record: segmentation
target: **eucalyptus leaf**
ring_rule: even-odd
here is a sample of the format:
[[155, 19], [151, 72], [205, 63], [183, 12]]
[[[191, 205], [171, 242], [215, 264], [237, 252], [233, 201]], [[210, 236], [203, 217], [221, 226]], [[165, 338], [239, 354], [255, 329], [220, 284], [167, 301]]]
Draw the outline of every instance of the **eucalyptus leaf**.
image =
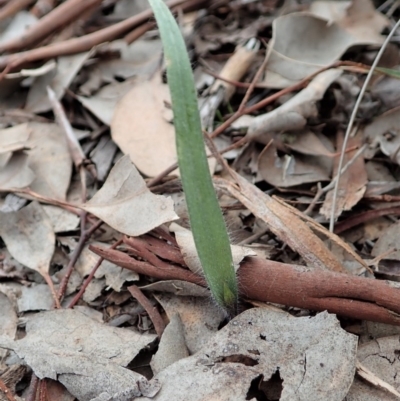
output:
[[238, 295], [237, 284], [226, 226], [218, 202], [209, 172], [203, 139], [194, 80], [184, 41], [178, 26], [168, 8], [162, 0], [149, 0], [159, 28], [164, 50], [166, 62], [168, 83], [171, 94], [172, 105], [176, 135], [176, 142], [178, 161], [192, 229], [196, 247], [206, 280], [217, 303], [230, 314], [235, 314]]

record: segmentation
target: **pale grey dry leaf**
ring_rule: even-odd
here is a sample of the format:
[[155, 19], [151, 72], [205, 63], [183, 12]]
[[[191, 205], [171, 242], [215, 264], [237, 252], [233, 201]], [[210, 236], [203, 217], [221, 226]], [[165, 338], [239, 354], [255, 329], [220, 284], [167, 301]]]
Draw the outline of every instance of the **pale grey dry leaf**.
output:
[[30, 185], [30, 189], [42, 195], [57, 199], [65, 200], [67, 190], [69, 186], [72, 170], [72, 164], [67, 142], [61, 129], [57, 124], [31, 122], [22, 125], [30, 132], [30, 136], [26, 144], [31, 149], [27, 151], [29, 158], [29, 166], [35, 174], [36, 178]]
[[307, 118], [316, 116], [318, 112], [316, 102], [321, 99], [328, 88], [343, 72], [337, 69], [330, 69], [319, 74], [309, 83], [307, 87], [298, 93], [282, 105], [270, 112], [258, 116], [251, 120], [247, 134], [250, 139], [258, 141], [266, 144], [270, 141], [265, 139], [265, 135], [272, 132], [290, 131], [303, 129], [307, 122]]
[[62, 99], [66, 91], [69, 87], [72, 81], [76, 76], [85, 62], [90, 57], [90, 52], [85, 52], [72, 55], [58, 57], [57, 62], [57, 68], [42, 76], [36, 78], [29, 91], [26, 104], [25, 109], [33, 113], [43, 113], [51, 110], [52, 106], [49, 100], [46, 87], [50, 86], [55, 93], [58, 100]]
[[327, 21], [309, 13], [297, 12], [278, 17], [273, 22], [273, 34], [269, 49], [265, 77], [263, 83], [266, 87], [281, 88], [291, 85], [322, 68], [331, 64], [340, 58], [347, 49], [355, 45], [366, 44], [381, 44], [382, 40], [377, 43], [369, 37], [357, 38], [335, 23], [328, 24]]
[[30, 26], [35, 24], [38, 19], [32, 13], [23, 10], [14, 15], [7, 27], [0, 35], [0, 43], [2, 44], [14, 38], [21, 36]]
[[[357, 337], [342, 330], [336, 316], [323, 312], [312, 318], [308, 317], [295, 318], [287, 314], [277, 313], [261, 308], [255, 308], [246, 311], [232, 320], [209, 340], [200, 351], [190, 357], [182, 359], [160, 372], [156, 377], [160, 382], [163, 390], [155, 396], [154, 401], [185, 400], [197, 401], [210, 399], [224, 401], [248, 399], [250, 386], [255, 379], [261, 377], [259, 391], [270, 390], [269, 381], [272, 375], [278, 373], [283, 382], [283, 389], [279, 399], [283, 401], [319, 400], [342, 401], [346, 394], [353, 380], [355, 370], [357, 343]], [[149, 398], [140, 398], [144, 401]]]
[[97, 181], [103, 182], [106, 178], [111, 168], [115, 153], [117, 152], [117, 147], [115, 143], [107, 136], [102, 136], [95, 147], [90, 153], [90, 160], [96, 165]]
[[189, 352], [186, 346], [182, 322], [178, 313], [170, 317], [170, 321], [165, 329], [161, 338], [157, 352], [153, 357], [150, 363], [153, 372], [156, 376], [161, 371], [181, 359], [189, 356]]
[[106, 286], [105, 281], [104, 279], [97, 279], [93, 278], [88, 285], [83, 295], [83, 300], [89, 304], [94, 301], [101, 295], [103, 290]]
[[5, 243], [10, 254], [18, 261], [29, 268], [37, 271], [43, 275], [47, 274], [54, 251], [55, 243], [55, 235], [49, 219], [40, 204], [35, 201], [16, 212], [4, 213], [0, 213], [0, 235]]
[[101, 79], [106, 82], [111, 82], [115, 81], [115, 77], [126, 79], [136, 76], [140, 76], [144, 80], [151, 77], [160, 65], [162, 54], [162, 45], [160, 39], [139, 39], [128, 45], [125, 40], [115, 40], [110, 44], [111, 50], [116, 50], [120, 52], [120, 57], [116, 59], [106, 61], [102, 61], [96, 65], [101, 75]]
[[7, 129], [0, 130], [0, 153], [2, 153], [19, 150], [26, 148], [26, 144], [29, 138], [31, 132], [23, 125], [17, 125]]
[[163, 292], [161, 293], [167, 292], [179, 296], [208, 297], [211, 297], [210, 291], [206, 288], [200, 286], [193, 283], [188, 282], [179, 280], [170, 280], [166, 281], [158, 281], [154, 283], [144, 286], [139, 287], [141, 290]]
[[117, 82], [114, 82], [101, 88], [96, 94], [89, 97], [77, 96], [77, 99], [81, 102], [83, 106], [89, 110], [105, 124], [110, 125], [114, 115], [114, 111], [119, 101], [125, 94], [129, 92], [132, 87], [137, 84], [137, 78], [132, 78], [121, 83]]
[[26, 327], [27, 335], [22, 340], [14, 341], [6, 337], [0, 337], [0, 346], [9, 349], [13, 349], [16, 353], [35, 373], [41, 379], [46, 377], [59, 381], [65, 385], [69, 392], [81, 401], [102, 400], [126, 401], [135, 396], [143, 394], [141, 390], [147, 384], [152, 385], [142, 376], [124, 368], [139, 352], [143, 348], [150, 344], [157, 336], [149, 334], [139, 334], [131, 330], [106, 326], [96, 322], [76, 310], [66, 309], [61, 309], [35, 315], [28, 322]]
[[[15, 310], [11, 302], [7, 296], [2, 292], [0, 292], [0, 336], [7, 336], [14, 340], [15, 334], [16, 336], [17, 328], [18, 318]], [[0, 359], [4, 358], [7, 354], [7, 350], [0, 349]]]
[[152, 194], [148, 189], [145, 182], [136, 169], [130, 160], [128, 156], [123, 156], [115, 165], [111, 171], [104, 185], [95, 195], [91, 200], [82, 206], [83, 209], [93, 214], [101, 219], [113, 228], [126, 235], [137, 236], [141, 235], [167, 222], [177, 219], [178, 217], [174, 212], [172, 199], [162, 196]]
[[29, 287], [21, 287], [21, 296], [18, 300], [18, 310], [20, 313], [29, 311], [52, 310], [54, 305], [54, 300], [52, 296], [50, 288], [47, 284], [33, 284]]
[[78, 227], [80, 219], [79, 216], [64, 209], [57, 206], [49, 205], [44, 205], [43, 208], [50, 220], [54, 231], [56, 233], [71, 231], [75, 230]]
[[200, 297], [190, 297], [176, 296], [168, 294], [158, 294], [156, 298], [168, 315], [170, 317], [178, 313], [181, 319], [183, 325], [186, 344], [189, 350], [190, 354], [197, 352], [203, 347], [218, 329], [219, 326], [225, 318], [225, 314], [210, 298]]
[[[179, 246], [181, 250], [182, 255], [187, 265], [191, 271], [199, 275], [203, 275], [203, 271], [197, 252], [194, 241], [192, 232], [182, 227], [175, 223], [172, 223], [169, 227], [170, 231], [175, 232], [175, 237]], [[232, 255], [235, 271], [239, 268], [241, 261], [247, 256], [254, 256], [257, 254], [250, 249], [242, 246], [235, 245], [231, 245], [231, 249]]]
[[[371, 371], [379, 378], [393, 387], [400, 392], [400, 380], [397, 373], [400, 368], [398, 356], [400, 350], [399, 343], [399, 335], [393, 336], [378, 338], [373, 340], [360, 346], [357, 353], [357, 358], [367, 369]], [[344, 401], [394, 401], [400, 399], [392, 394], [378, 387], [375, 387], [363, 380], [360, 380], [356, 375], [356, 379], [350, 389]]]
[[0, 159], [0, 187], [3, 192], [8, 189], [19, 188], [23, 188], [29, 186], [35, 179], [35, 174], [29, 166], [29, 158], [27, 154], [20, 152], [15, 153], [7, 160], [5, 165], [1, 165], [1, 156]]

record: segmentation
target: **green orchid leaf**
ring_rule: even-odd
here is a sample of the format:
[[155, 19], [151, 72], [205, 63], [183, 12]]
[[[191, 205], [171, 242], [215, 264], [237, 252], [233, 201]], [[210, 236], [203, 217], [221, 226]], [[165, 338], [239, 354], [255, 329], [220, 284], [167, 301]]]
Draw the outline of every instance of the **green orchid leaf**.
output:
[[198, 255], [203, 269], [205, 278], [213, 296], [217, 303], [231, 315], [236, 312], [238, 296], [237, 280], [233, 265], [228, 233], [212, 182], [207, 161], [201, 126], [194, 80], [184, 40], [173, 16], [162, 0], [149, 0], [159, 28], [166, 62], [168, 83], [171, 95], [172, 105], [176, 135], [176, 145], [180, 172], [188, 209], [190, 222]]

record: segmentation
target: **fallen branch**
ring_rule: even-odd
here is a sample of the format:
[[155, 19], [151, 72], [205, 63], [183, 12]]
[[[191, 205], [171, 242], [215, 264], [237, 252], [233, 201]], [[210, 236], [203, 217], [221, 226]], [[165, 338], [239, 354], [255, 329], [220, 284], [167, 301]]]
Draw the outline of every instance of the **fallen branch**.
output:
[[[400, 325], [400, 288], [396, 288], [394, 283], [322, 270], [312, 270], [303, 266], [291, 265], [252, 257], [245, 260], [238, 271], [238, 279], [242, 296], [259, 301], [277, 303], [285, 305], [319, 311], [327, 310], [328, 312], [356, 319], [372, 321], [395, 325]], [[161, 269], [144, 262], [137, 261], [126, 254], [116, 250], [103, 248], [91, 245], [90, 249], [98, 255], [120, 266], [139, 273], [163, 280], [182, 280], [205, 286], [204, 279], [188, 270], [173, 266]]]

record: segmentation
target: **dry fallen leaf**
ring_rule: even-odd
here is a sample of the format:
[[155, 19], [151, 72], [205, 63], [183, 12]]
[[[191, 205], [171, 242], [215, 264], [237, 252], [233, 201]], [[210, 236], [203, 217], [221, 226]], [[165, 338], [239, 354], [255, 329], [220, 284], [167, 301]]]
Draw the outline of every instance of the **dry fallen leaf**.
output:
[[182, 322], [184, 335], [188, 351], [192, 354], [200, 350], [210, 339], [217, 330], [221, 323], [225, 318], [224, 312], [214, 304], [209, 298], [201, 297], [176, 296], [168, 294], [162, 294], [155, 296], [158, 301], [166, 312], [170, 318], [178, 313]]
[[137, 84], [121, 99], [116, 108], [111, 124], [111, 130], [112, 138], [124, 153], [129, 155], [136, 167], [145, 175], [151, 177], [156, 176], [172, 164], [177, 163], [177, 158], [175, 146], [175, 129], [171, 123], [172, 117], [172, 111], [166, 109], [166, 103], [171, 103], [168, 85], [162, 83], [160, 74], [156, 74], [151, 81], [144, 81]]
[[[340, 177], [338, 192], [335, 208], [335, 218], [339, 217], [343, 211], [351, 210], [363, 197], [366, 190], [367, 181], [368, 181], [364, 158], [361, 156], [356, 159]], [[344, 162], [345, 164], [352, 159], [358, 148], [362, 147], [363, 141], [362, 133], [360, 132], [355, 136], [351, 136], [348, 141], [347, 149], [355, 148], [355, 150], [346, 152], [344, 156]], [[326, 194], [324, 203], [319, 212], [329, 219], [331, 214], [333, 195], [333, 189]], [[337, 134], [338, 139], [337, 144], [337, 148], [338, 150], [342, 149], [344, 134], [340, 129]], [[334, 176], [336, 176], [338, 171], [339, 156], [335, 158]]]
[[380, 34], [383, 29], [389, 25], [389, 21], [387, 17], [375, 10], [374, 3], [370, 0], [354, 0], [352, 1], [313, 1], [310, 5], [310, 12], [315, 15], [328, 21], [329, 24], [336, 23], [345, 30], [360, 41], [367, 41], [371, 43], [379, 44], [383, 43], [383, 36]]
[[[0, 336], [7, 336], [14, 340], [17, 330], [18, 317], [10, 300], [3, 292], [0, 292], [0, 311], [1, 309], [0, 318]], [[6, 350], [0, 349], [0, 358], [4, 358], [7, 352]]]
[[[378, 36], [382, 25], [372, 27], [380, 30], [371, 35], [355, 36], [347, 30], [347, 26], [352, 26], [350, 22], [356, 13], [352, 12], [352, 16], [344, 23], [347, 24], [346, 30], [335, 22], [328, 24], [326, 20], [309, 13], [299, 12], [277, 17], [273, 22], [273, 35], [270, 44], [268, 59], [265, 76], [263, 83], [266, 87], [281, 88], [291, 85], [322, 68], [331, 64], [340, 58], [346, 50], [355, 45], [366, 44], [381, 44], [383, 40]], [[364, 24], [359, 31], [366, 29]], [[369, 24], [367, 29], [372, 29]]]
[[128, 156], [124, 156], [115, 164], [102, 188], [98, 191], [90, 201], [80, 207], [93, 214], [101, 219], [113, 228], [126, 235], [137, 236], [141, 235], [167, 222], [174, 220], [178, 218], [174, 211], [172, 199], [159, 195], [154, 195], [147, 189], [146, 184], [130, 160]]
[[[172, 223], [169, 228], [175, 234], [175, 238], [181, 250], [182, 255], [185, 262], [191, 271], [197, 274], [203, 275], [203, 271], [197, 252], [194, 241], [192, 232], [182, 227], [175, 223]], [[241, 261], [247, 256], [256, 256], [256, 253], [250, 249], [246, 247], [234, 245], [231, 245], [231, 249], [234, 266], [236, 271], [239, 267]]]
[[172, 315], [169, 323], [166, 327], [160, 340], [157, 352], [153, 357], [150, 364], [154, 374], [157, 374], [161, 371], [180, 359], [188, 357], [189, 353], [185, 341], [183, 327], [179, 314]]
[[37, 271], [44, 276], [48, 275], [48, 271], [51, 259], [53, 255], [55, 243], [55, 236], [49, 219], [40, 204], [34, 201], [27, 206], [16, 212], [4, 213], [0, 213], [0, 235], [5, 243], [9, 252], [17, 261], [30, 268]]
[[152, 396], [158, 389], [156, 381], [149, 382], [142, 376], [130, 370], [124, 368], [146, 346], [153, 342], [156, 336], [151, 334], [140, 334], [131, 330], [106, 326], [95, 321], [78, 311], [69, 309], [62, 309], [33, 315], [26, 325], [27, 336], [17, 341], [4, 336], [0, 337], [0, 347], [11, 349], [29, 366], [39, 378], [49, 378], [60, 381], [76, 398], [82, 401], [123, 401], [142, 395]]
[[[356, 359], [357, 337], [342, 330], [336, 317], [325, 312], [319, 314], [315, 317], [294, 318], [288, 314], [277, 313], [261, 308], [255, 308], [246, 311], [231, 321], [208, 341], [196, 354], [178, 361], [156, 375], [161, 384], [161, 391], [152, 399], [156, 401], [183, 400], [197, 401], [214, 400], [224, 401], [254, 399], [250, 388], [253, 384], [265, 399], [278, 399], [282, 401], [319, 400], [342, 401], [346, 394], [353, 380]], [[274, 395], [273, 378], [278, 386], [278, 390]], [[150, 398], [140, 398], [144, 401]]]
[[8, 189], [19, 188], [23, 188], [28, 186], [34, 181], [35, 177], [34, 172], [30, 169], [29, 164], [29, 158], [27, 154], [21, 152], [17, 152], [7, 157], [1, 157], [5, 155], [0, 155], [0, 187], [3, 192]]
[[298, 93], [289, 100], [279, 107], [268, 113], [260, 115], [251, 120], [247, 134], [250, 139], [267, 144], [269, 139], [266, 135], [271, 132], [290, 131], [303, 129], [305, 126], [309, 117], [315, 117], [319, 114], [316, 103], [321, 99], [328, 88], [343, 72], [337, 69], [330, 69], [319, 74], [309, 83], [307, 87]]

